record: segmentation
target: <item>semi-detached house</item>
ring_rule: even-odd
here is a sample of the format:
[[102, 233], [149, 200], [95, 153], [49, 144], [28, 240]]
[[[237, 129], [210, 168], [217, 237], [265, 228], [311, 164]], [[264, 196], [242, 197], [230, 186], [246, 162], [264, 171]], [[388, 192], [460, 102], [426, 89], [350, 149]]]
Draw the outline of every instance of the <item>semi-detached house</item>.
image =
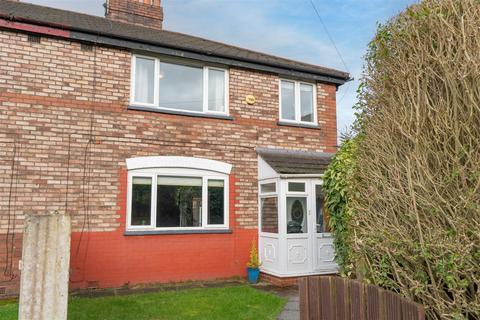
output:
[[106, 18], [13, 1], [1, 0], [0, 7], [0, 231], [1, 294], [17, 295], [20, 272], [18, 266], [22, 248], [23, 221], [26, 213], [66, 212], [72, 216], [73, 226], [71, 253], [70, 288], [102, 288], [175, 281], [218, 279], [244, 275], [251, 242], [258, 243], [263, 275], [277, 283], [285, 283], [298, 276], [336, 272], [332, 242], [323, 208], [322, 174], [336, 148], [336, 90], [349, 79], [348, 73], [274, 56], [162, 29], [163, 13], [160, 1], [110, 0], [106, 2]]

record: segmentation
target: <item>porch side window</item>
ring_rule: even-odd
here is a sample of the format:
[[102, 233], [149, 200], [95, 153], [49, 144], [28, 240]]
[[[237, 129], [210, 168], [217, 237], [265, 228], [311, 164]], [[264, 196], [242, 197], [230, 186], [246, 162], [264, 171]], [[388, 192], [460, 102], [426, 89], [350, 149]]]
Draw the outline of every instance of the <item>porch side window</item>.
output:
[[312, 124], [316, 123], [315, 86], [314, 84], [288, 80], [280, 80], [280, 120], [282, 121], [298, 123]]
[[134, 55], [132, 59], [132, 87], [131, 104], [161, 109], [194, 113], [211, 113], [224, 115], [228, 114], [228, 73], [226, 69], [188, 62], [184, 63], [180, 60], [168, 60], [138, 55]]
[[278, 196], [276, 193], [276, 185], [275, 181], [270, 183], [264, 183], [260, 184], [260, 204], [261, 226], [261, 232], [278, 234]]

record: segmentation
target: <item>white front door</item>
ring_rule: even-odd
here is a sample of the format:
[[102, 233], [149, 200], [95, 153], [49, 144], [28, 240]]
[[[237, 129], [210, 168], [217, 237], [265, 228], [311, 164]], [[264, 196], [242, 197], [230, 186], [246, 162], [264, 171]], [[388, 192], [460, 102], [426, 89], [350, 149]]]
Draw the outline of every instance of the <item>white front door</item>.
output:
[[285, 193], [284, 207], [286, 215], [286, 236], [287, 272], [292, 275], [336, 272], [337, 266], [333, 260], [334, 256], [333, 239], [330, 233], [326, 232], [327, 228], [323, 213], [323, 203], [322, 180], [290, 180], [284, 181]]
[[337, 269], [337, 265], [334, 261], [334, 254], [333, 238], [329, 230], [328, 222], [325, 216], [324, 207], [324, 194], [322, 188], [322, 184], [321, 180], [311, 181], [311, 208], [312, 212], [311, 217], [313, 226], [311, 236], [313, 256], [312, 265], [313, 271], [318, 273], [331, 272], [335, 272]]

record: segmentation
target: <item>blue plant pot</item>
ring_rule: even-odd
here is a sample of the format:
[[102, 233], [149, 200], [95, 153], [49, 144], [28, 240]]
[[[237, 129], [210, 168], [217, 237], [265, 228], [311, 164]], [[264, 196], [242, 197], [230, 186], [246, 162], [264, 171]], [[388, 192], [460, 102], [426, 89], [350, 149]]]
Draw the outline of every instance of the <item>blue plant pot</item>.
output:
[[260, 271], [258, 268], [251, 268], [247, 267], [247, 272], [248, 282], [252, 284], [254, 284], [258, 282]]

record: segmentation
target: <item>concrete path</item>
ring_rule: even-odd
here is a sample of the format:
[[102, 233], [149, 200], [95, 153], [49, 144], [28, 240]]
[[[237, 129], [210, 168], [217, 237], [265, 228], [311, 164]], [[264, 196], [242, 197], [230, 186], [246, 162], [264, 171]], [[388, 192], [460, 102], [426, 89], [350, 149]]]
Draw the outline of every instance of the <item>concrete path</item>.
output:
[[278, 320], [300, 320], [300, 305], [298, 295], [298, 288], [289, 288], [287, 289], [276, 289], [275, 291], [279, 296], [287, 299], [287, 303], [278, 317]]
[[299, 297], [298, 290], [296, 289], [291, 289], [289, 290], [278, 294], [282, 295], [288, 299], [286, 304], [283, 310], [280, 315], [279, 314], [278, 320], [299, 320], [300, 318], [299, 307]]
[[252, 286], [257, 289], [273, 293], [287, 300], [287, 302], [284, 308], [277, 319], [278, 320], [300, 320], [299, 303], [299, 296], [298, 287], [289, 287], [285, 288], [277, 287], [265, 282], [262, 282]]

